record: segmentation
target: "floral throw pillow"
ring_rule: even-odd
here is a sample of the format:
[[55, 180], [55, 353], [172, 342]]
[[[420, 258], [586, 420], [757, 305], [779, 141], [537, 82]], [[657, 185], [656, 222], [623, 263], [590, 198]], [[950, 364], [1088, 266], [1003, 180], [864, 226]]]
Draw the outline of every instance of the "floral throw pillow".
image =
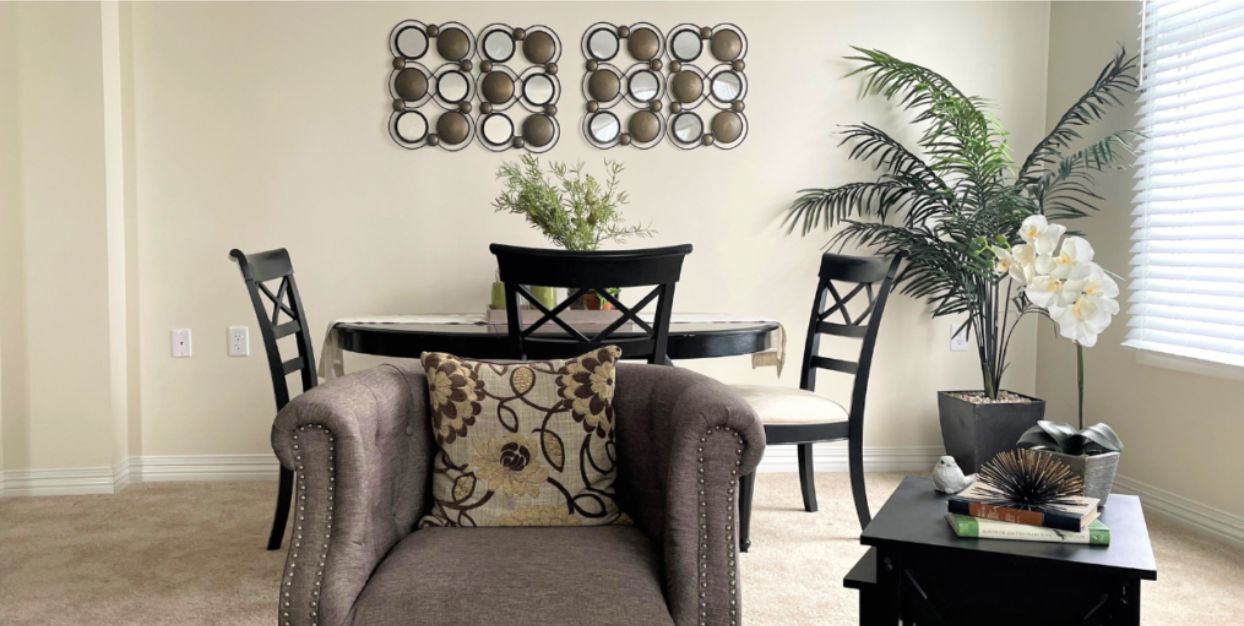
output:
[[616, 473], [612, 402], [615, 385], [615, 365], [622, 351], [615, 346], [607, 346], [569, 360], [498, 362], [462, 359], [445, 353], [423, 353], [422, 360], [428, 382], [432, 429], [439, 447], [434, 460], [431, 510], [420, 522], [420, 526], [462, 526], [466, 527], [603, 525], [625, 521], [616, 503], [614, 488]]

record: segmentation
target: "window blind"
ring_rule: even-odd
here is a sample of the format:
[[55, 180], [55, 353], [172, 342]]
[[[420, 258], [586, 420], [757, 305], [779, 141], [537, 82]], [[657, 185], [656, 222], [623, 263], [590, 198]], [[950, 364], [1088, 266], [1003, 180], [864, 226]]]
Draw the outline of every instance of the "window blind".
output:
[[1137, 167], [1127, 346], [1185, 357], [1244, 366], [1244, 0], [1150, 0], [1145, 4], [1143, 32], [1143, 92], [1140, 98], [1140, 126], [1146, 137]]

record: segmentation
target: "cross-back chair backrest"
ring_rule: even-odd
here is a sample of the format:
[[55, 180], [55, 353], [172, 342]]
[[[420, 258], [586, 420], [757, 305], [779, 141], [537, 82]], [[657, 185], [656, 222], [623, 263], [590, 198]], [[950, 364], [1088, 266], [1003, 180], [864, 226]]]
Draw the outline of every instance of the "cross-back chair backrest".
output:
[[[288, 251], [282, 248], [249, 254], [233, 249], [229, 254], [238, 263], [254, 308], [267, 355], [277, 409], [283, 408], [290, 400], [287, 376], [295, 372], [300, 372], [303, 392], [315, 386], [317, 379], [313, 347]], [[283, 361], [277, 341], [290, 335], [295, 335], [298, 356]]]
[[[874, 349], [882, 316], [899, 267], [905, 254], [899, 254], [892, 258], [871, 258], [825, 253], [822, 258], [817, 289], [810, 318], [801, 373], [801, 388], [811, 391], [815, 390], [817, 369], [823, 369], [855, 375], [849, 416], [853, 423], [861, 422]], [[858, 359], [854, 361], [818, 355], [822, 335], [861, 339]]]
[[[570, 357], [603, 345], [614, 344], [622, 348], [624, 358], [647, 358], [650, 363], [667, 363], [668, 332], [675, 285], [680, 277], [683, 260], [692, 250], [691, 244], [651, 249], [581, 252], [491, 244], [490, 250], [497, 258], [500, 281], [505, 284], [508, 332], [516, 355], [525, 358], [549, 358]], [[593, 292], [619, 311], [619, 318], [597, 330], [578, 329], [561, 316], [583, 296]], [[566, 288], [566, 298], [549, 308], [530, 292], [529, 286]], [[639, 300], [629, 305], [610, 292], [610, 288], [637, 288], [650, 288]], [[542, 314], [526, 328], [520, 324], [519, 306], [528, 304]], [[655, 303], [654, 320], [648, 323], [639, 316], [641, 309]]]

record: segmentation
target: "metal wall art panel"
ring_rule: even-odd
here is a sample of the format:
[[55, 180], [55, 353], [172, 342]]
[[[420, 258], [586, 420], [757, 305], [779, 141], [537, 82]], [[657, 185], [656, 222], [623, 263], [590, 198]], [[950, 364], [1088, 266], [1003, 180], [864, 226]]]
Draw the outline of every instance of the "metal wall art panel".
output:
[[581, 88], [587, 101], [582, 127], [585, 138], [596, 147], [606, 149], [621, 145], [647, 149], [666, 139], [679, 148], [690, 149], [708, 145], [728, 150], [741, 144], [747, 136], [748, 124], [743, 111], [748, 86], [744, 58], [749, 44], [740, 27], [726, 23], [712, 27], [683, 23], [665, 33], [648, 22], [622, 25], [600, 22], [586, 28], [580, 43], [587, 62]]
[[474, 140], [490, 151], [522, 149], [537, 153], [551, 149], [561, 136], [556, 116], [561, 87], [557, 74], [562, 45], [556, 33], [546, 26], [514, 27], [500, 23], [489, 24], [475, 33], [461, 23], [426, 24], [417, 20], [406, 20], [393, 27], [388, 40], [394, 69], [388, 82], [393, 109], [388, 125], [390, 136], [400, 146], [411, 150], [433, 145], [449, 151], [461, 150]]

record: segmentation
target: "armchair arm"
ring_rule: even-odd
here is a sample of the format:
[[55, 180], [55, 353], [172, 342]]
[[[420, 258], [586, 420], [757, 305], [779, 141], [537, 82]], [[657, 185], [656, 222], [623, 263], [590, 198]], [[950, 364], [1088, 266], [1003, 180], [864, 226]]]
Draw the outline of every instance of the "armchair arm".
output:
[[623, 506], [639, 526], [663, 547], [667, 599], [674, 621], [679, 626], [705, 624], [738, 625], [741, 621], [742, 610], [738, 576], [738, 478], [754, 471], [763, 453], [765, 442], [763, 426], [753, 410], [722, 383], [688, 370], [661, 366], [619, 364], [615, 395], [616, 431], [619, 465], [619, 491]]
[[355, 601], [376, 565], [398, 541], [410, 533], [425, 510], [433, 444], [426, 408], [426, 386], [421, 368], [384, 365], [325, 383], [297, 397], [277, 415], [272, 431], [272, 445], [282, 465], [295, 471], [296, 483], [293, 530], [280, 588], [278, 624], [334, 626], [346, 623]]

